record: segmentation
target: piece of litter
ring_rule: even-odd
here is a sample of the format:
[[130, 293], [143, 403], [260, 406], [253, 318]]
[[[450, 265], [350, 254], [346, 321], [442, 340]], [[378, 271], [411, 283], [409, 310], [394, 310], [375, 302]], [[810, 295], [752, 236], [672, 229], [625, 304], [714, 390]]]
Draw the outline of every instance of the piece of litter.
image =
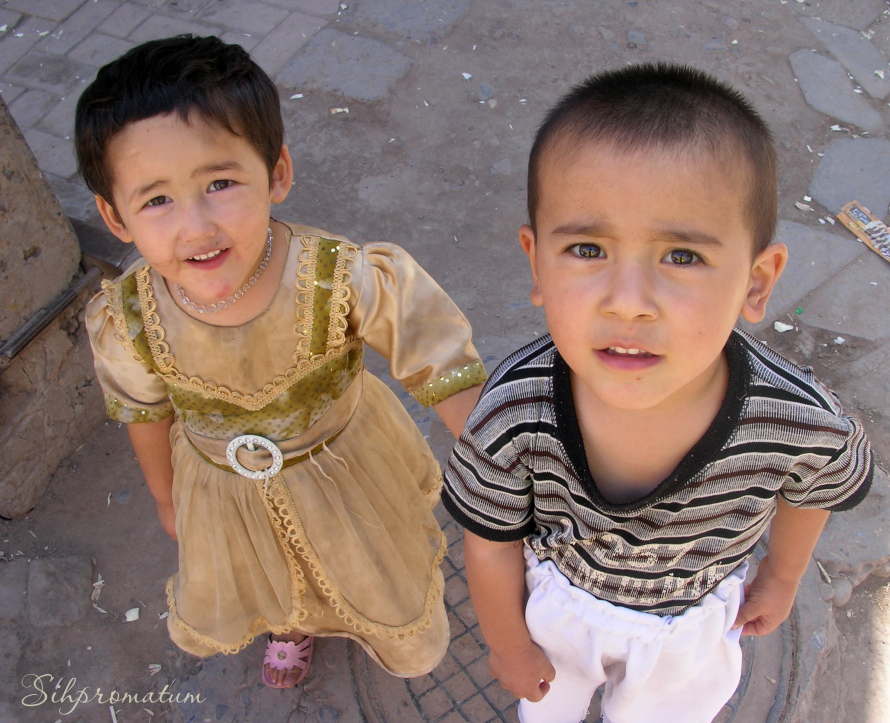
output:
[[109, 708], [112, 720], [112, 723], [118, 723], [115, 710], [113, 706], [109, 706]]
[[425, 106], [425, 107], [429, 107], [429, 103], [425, 100], [423, 102]]
[[518, 102], [523, 103], [527, 103], [527, 99], [523, 98], [518, 100], [520, 101]]
[[36, 534], [31, 530], [28, 530], [28, 531], [32, 536], [36, 538]]
[[[473, 51], [475, 51], [477, 46], [475, 44], [472, 48]], [[2, 28], [5, 29], [5, 28], [6, 27]]]
[[831, 579], [824, 567], [817, 559], [816, 563], [821, 575], [826, 583], [830, 585], [831, 583]]
[[164, 620], [162, 619], [166, 619], [169, 615], [169, 612], [165, 612], [163, 613], [158, 615], [159, 619]]
[[882, 70], [875, 70], [874, 72], [877, 76], [883, 80], [885, 77], [884, 71]]
[[154, 712], [147, 708], [143, 708], [143, 709], [150, 717], [154, 717]]
[[154, 676], [160, 672], [162, 667], [160, 664], [150, 664], [148, 665], [150, 676]]
[[103, 614], [107, 614], [107, 611], [101, 608], [95, 603], [93, 603], [92, 607], [98, 611]]
[[111, 493], [108, 494], [107, 502], [107, 506], [110, 506], [111, 497]]
[[830, 127], [831, 132], [832, 131], [841, 131], [846, 130], [846, 129], [839, 125], [835, 124]]
[[813, 152], [813, 150], [809, 144], [806, 145], [807, 150], [811, 153]]
[[834, 344], [841, 345], [845, 343], [845, 339], [839, 336], [834, 339], [833, 340]]
[[290, 99], [300, 99], [304, 97], [304, 94], [302, 93], [297, 93], [291, 96], [290, 95]]
[[825, 225], [825, 220], [821, 218], [817, 219], [819, 220], [820, 224]]
[[101, 574], [98, 574], [98, 578], [96, 582], [92, 584], [94, 588], [103, 588], [106, 582], [102, 577]]
[[8, 25], [7, 24], [3, 24], [5, 25], [0, 26], [0, 32], [4, 32], [8, 29]]
[[350, 109], [346, 108], [341, 108], [337, 107], [339, 108], [332, 108], [330, 111], [331, 114], [339, 114], [343, 113], [348, 114]]
[[803, 309], [800, 307], [799, 306], [796, 310], [796, 314], [801, 314], [803, 313]]
[[776, 685], [776, 680], [765, 675], [764, 674], [764, 678], [771, 683], [771, 684]]
[[24, 37], [24, 34], [22, 33], [18, 33], [14, 34], [14, 37], [21, 38], [19, 37]]
[[806, 211], [814, 211], [814, 210], [810, 205], [796, 201], [795, 205], [799, 210]]
[[736, 45], [740, 42], [736, 39], [732, 41], [731, 44]]
[[803, 199], [805, 202], [809, 202], [812, 201], [812, 197], [804, 195]]
[[461, 74], [465, 81], [469, 81], [473, 76], [470, 73], [464, 72]]
[[132, 608], [126, 611], [125, 616], [125, 622], [131, 622], [139, 620], [140, 610], [137, 606], [136, 608]]
[[864, 206], [857, 201], [853, 201], [844, 205], [837, 217], [847, 229], [853, 232], [858, 239], [886, 261], [890, 263], [890, 229]]
[[392, 138], [387, 142], [391, 143], [395, 141], [397, 139], [393, 138]]
[[782, 333], [792, 330], [794, 328], [793, 325], [786, 324], [780, 321], [775, 321], [773, 327], [777, 332]]
[[833, 217], [829, 216], [827, 216], [826, 219], [831, 225], [835, 225], [835, 221]]
[[871, 285], [873, 285], [877, 286], [879, 284], [876, 282], [870, 282]]

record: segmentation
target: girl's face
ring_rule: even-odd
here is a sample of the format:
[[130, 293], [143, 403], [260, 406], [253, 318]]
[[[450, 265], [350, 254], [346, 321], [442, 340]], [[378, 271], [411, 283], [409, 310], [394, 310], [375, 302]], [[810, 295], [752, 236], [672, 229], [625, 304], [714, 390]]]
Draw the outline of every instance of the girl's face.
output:
[[126, 243], [134, 242], [146, 261], [171, 284], [178, 284], [189, 298], [200, 304], [212, 304], [234, 294], [256, 271], [265, 253], [271, 203], [283, 202], [291, 186], [292, 164], [285, 146], [271, 176], [260, 155], [245, 139], [193, 115], [186, 123], [176, 113], [131, 123], [109, 141], [108, 160], [113, 179], [114, 208], [102, 198], [96, 197], [98, 209], [112, 232]]

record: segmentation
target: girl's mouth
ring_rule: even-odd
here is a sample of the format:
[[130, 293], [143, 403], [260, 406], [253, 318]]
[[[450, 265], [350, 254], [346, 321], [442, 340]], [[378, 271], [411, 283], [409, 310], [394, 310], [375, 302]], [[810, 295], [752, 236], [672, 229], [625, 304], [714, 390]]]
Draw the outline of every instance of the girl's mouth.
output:
[[209, 260], [214, 258], [221, 254], [225, 249], [218, 249], [207, 253], [190, 257], [189, 257], [188, 261], [195, 261], [199, 262]]
[[654, 355], [641, 349], [633, 348], [625, 348], [617, 346], [611, 346], [603, 351], [607, 354], [618, 356], [627, 356], [639, 358], [650, 358], [656, 355]]

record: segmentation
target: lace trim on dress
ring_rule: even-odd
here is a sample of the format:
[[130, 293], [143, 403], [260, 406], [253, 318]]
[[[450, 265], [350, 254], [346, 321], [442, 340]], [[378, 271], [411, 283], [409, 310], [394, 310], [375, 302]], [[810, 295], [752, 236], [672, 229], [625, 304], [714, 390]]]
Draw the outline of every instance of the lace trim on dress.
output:
[[108, 394], [104, 395], [107, 416], [115, 421], [128, 424], [135, 423], [146, 423], [160, 421], [172, 415], [174, 411], [172, 405], [168, 401], [164, 406], [147, 409], [127, 404]]
[[129, 330], [124, 313], [123, 304], [122, 283], [120, 279], [113, 281], [103, 280], [101, 286], [107, 300], [109, 313], [112, 319], [114, 328], [114, 336], [135, 359], [140, 362], [146, 363], [145, 359], [138, 353], [129, 335]]
[[[147, 341], [159, 373], [165, 382], [183, 389], [201, 393], [208, 397], [222, 400], [252, 411], [260, 410], [303, 377], [331, 361], [363, 347], [362, 340], [349, 339], [342, 345], [310, 358], [301, 358], [300, 351], [305, 344], [307, 350], [311, 334], [311, 293], [308, 306], [300, 298], [304, 293], [297, 291], [298, 318], [305, 318], [304, 311], [308, 307], [310, 317], [308, 323], [309, 336], [301, 336], [297, 346], [298, 351], [292, 357], [295, 365], [254, 394], [248, 395], [206, 382], [198, 377], [186, 377], [175, 368], [175, 359], [165, 339], [165, 333], [158, 315], [150, 278], [150, 267], [146, 266], [136, 271], [137, 287]], [[304, 266], [314, 273], [314, 267], [309, 266], [309, 261], [304, 261], [301, 250], [301, 261], [297, 282], [298, 290], [305, 278]], [[297, 322], [295, 332], [300, 333], [301, 322]], [[309, 284], [310, 290], [315, 285]]]
[[347, 318], [350, 310], [349, 302], [352, 273], [355, 258], [359, 249], [358, 246], [340, 241], [336, 265], [333, 277], [330, 318], [327, 347], [328, 351], [342, 346], [347, 342], [346, 333], [348, 326]]
[[485, 382], [488, 377], [481, 361], [477, 360], [447, 372], [435, 380], [419, 388], [409, 392], [412, 397], [423, 406], [428, 407], [438, 403], [459, 392]]

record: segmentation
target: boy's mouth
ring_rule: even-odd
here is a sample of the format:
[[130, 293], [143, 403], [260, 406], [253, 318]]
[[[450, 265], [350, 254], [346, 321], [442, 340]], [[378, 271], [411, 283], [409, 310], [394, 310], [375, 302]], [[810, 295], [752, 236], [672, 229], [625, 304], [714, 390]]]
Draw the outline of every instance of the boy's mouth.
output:
[[650, 358], [654, 356], [653, 354], [637, 348], [627, 348], [616, 346], [611, 346], [604, 350], [603, 350], [606, 354], [618, 356], [628, 356], [640, 358]]

